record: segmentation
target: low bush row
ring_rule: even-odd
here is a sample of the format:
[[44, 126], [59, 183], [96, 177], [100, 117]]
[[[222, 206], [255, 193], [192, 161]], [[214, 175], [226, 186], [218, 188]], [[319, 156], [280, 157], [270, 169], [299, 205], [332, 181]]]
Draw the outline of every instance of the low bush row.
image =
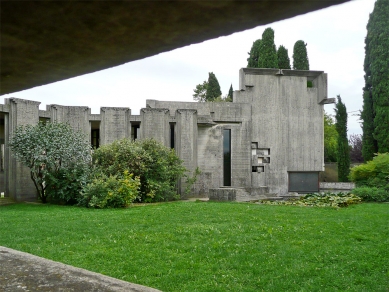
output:
[[353, 194], [349, 194], [339, 193], [338, 194], [332, 193], [314, 193], [312, 194], [308, 194], [297, 199], [292, 199], [284, 201], [269, 201], [265, 200], [261, 201], [262, 204], [279, 205], [292, 205], [297, 206], [318, 207], [330, 207], [337, 208], [346, 207], [353, 204], [357, 204], [361, 202], [361, 198]]

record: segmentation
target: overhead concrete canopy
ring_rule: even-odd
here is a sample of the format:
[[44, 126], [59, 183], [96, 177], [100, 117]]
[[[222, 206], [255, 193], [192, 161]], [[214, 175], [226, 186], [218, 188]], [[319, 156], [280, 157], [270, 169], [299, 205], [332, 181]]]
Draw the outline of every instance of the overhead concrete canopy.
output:
[[349, 0], [326, 0], [314, 1], [310, 0], [288, 1], [269, 0], [255, 1], [105, 1], [1, 1], [1, 35], [0, 94], [11, 93], [112, 67], [174, 49], [199, 42], [288, 18], [344, 2]]

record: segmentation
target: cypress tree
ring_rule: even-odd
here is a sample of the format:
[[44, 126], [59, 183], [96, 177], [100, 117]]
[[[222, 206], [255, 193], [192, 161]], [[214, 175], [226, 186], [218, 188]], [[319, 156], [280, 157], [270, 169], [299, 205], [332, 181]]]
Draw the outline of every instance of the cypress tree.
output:
[[276, 47], [274, 41], [274, 30], [271, 28], [266, 28], [262, 35], [262, 41], [260, 42], [259, 51], [258, 64], [258, 68], [278, 68], [278, 64]]
[[209, 75], [207, 89], [205, 99], [205, 101], [213, 101], [217, 98], [221, 96], [222, 94], [219, 83], [214, 73], [213, 72], [209, 72]]
[[257, 68], [258, 66], [259, 49], [260, 45], [261, 39], [257, 39], [253, 44], [249, 53], [249, 57], [247, 60], [248, 62], [247, 67], [250, 68]]
[[335, 114], [336, 122], [336, 129], [338, 133], [338, 144], [337, 142], [338, 148], [337, 152], [338, 172], [338, 182], [348, 182], [348, 177], [350, 170], [350, 153], [349, 155], [350, 150], [348, 142], [347, 133], [347, 112], [345, 104], [342, 101], [340, 96], [338, 94], [337, 99], [338, 99], [335, 108], [336, 116]]
[[295, 43], [293, 51], [293, 69], [298, 70], [309, 70], [309, 62], [308, 58], [307, 49], [306, 48], [307, 44], [305, 44], [303, 40], [300, 40]]
[[362, 151], [365, 161], [371, 160], [376, 152], [389, 152], [389, 49], [389, 0], [377, 0], [373, 11], [370, 15], [367, 27], [367, 35], [365, 39], [365, 59], [364, 63], [365, 77], [365, 85], [363, 95], [363, 109], [361, 114], [363, 134], [362, 138], [363, 142], [363, 149]]
[[278, 68], [281, 69], [291, 69], [289, 56], [288, 55], [288, 50], [282, 45], [278, 48], [277, 52], [278, 64]]
[[233, 90], [232, 83], [229, 89], [228, 96], [228, 97], [231, 101], [232, 103], [233, 99]]

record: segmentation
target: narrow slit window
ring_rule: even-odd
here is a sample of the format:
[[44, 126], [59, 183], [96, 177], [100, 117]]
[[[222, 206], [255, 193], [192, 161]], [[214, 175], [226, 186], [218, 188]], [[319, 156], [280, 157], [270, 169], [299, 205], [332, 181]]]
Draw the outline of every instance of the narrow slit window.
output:
[[231, 130], [229, 129], [224, 129], [223, 132], [223, 185], [226, 186], [231, 186]]

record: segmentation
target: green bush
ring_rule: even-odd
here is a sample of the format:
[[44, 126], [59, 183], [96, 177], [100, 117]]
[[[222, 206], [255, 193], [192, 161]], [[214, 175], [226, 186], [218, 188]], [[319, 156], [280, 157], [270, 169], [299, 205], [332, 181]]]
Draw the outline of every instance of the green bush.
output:
[[115, 176], [120, 177], [123, 172], [127, 171], [140, 179], [140, 188], [139, 201], [146, 202], [168, 201], [177, 198], [177, 180], [184, 175], [186, 169], [182, 166], [182, 162], [177, 156], [173, 149], [167, 148], [160, 143], [152, 139], [132, 141], [128, 139], [123, 139], [101, 147], [93, 153], [93, 164], [100, 172], [107, 176]]
[[285, 201], [261, 201], [265, 204], [278, 205], [294, 205], [299, 206], [320, 207], [331, 207], [335, 208], [346, 207], [353, 204], [357, 204], [361, 202], [361, 198], [353, 194], [337, 193], [339, 194], [331, 193], [315, 193], [311, 194], [308, 194], [297, 199], [293, 199]]
[[56, 203], [77, 204], [80, 196], [80, 193], [84, 186], [89, 182], [90, 178], [90, 167], [86, 165], [79, 165], [71, 168], [61, 169], [55, 173], [47, 173], [45, 178], [45, 182], [47, 183], [46, 193], [49, 201], [52, 203]]
[[138, 196], [138, 192], [140, 185], [139, 177], [132, 178], [134, 177], [126, 169], [120, 177], [116, 176], [107, 176], [104, 174], [99, 174], [89, 183], [83, 188], [79, 201], [79, 205], [94, 208], [119, 208], [128, 207]]
[[383, 154], [377, 154], [372, 160], [358, 166], [352, 167], [350, 174], [350, 179], [355, 182], [357, 186], [384, 187], [388, 187], [389, 181], [389, 153], [385, 153]]
[[378, 202], [389, 202], [389, 192], [387, 189], [374, 187], [368, 187], [364, 186], [366, 187], [360, 187], [356, 188], [351, 192], [361, 198], [363, 201]]

